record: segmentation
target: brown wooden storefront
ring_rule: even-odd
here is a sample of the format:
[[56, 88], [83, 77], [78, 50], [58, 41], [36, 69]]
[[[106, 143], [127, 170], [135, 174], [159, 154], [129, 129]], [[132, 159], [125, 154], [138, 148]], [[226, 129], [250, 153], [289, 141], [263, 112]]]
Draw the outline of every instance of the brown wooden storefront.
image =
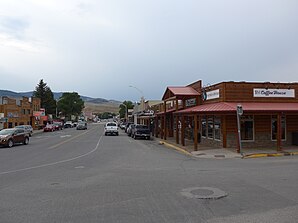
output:
[[[174, 126], [174, 131], [172, 135], [174, 136], [177, 144], [185, 145], [185, 138], [190, 138], [193, 144], [194, 151], [199, 149], [199, 145], [205, 145], [226, 148], [233, 148], [239, 150], [240, 144], [244, 148], [275, 148], [279, 150], [286, 146], [290, 146], [295, 145], [298, 135], [298, 83], [267, 83], [229, 82], [223, 82], [218, 84], [206, 87], [201, 89], [202, 100], [196, 99], [200, 104], [187, 108], [179, 108], [167, 113], [159, 114], [159, 118], [157, 121], [161, 122], [160, 131], [167, 133], [162, 135], [163, 139], [171, 135], [166, 131], [169, 126]], [[237, 117], [237, 105], [241, 105], [243, 109], [243, 114], [240, 119], [241, 131], [241, 141], [238, 140]]]

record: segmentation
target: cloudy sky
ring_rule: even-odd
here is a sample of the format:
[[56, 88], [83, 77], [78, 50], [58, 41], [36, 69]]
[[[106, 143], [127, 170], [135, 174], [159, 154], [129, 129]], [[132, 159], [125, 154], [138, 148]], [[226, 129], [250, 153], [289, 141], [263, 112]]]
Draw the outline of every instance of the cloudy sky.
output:
[[81, 95], [108, 99], [137, 101], [142, 94], [146, 99], [161, 99], [167, 86], [184, 86], [201, 79], [204, 85], [218, 83], [224, 81], [263, 81], [298, 82], [298, 0], [292, 0], [21, 0], [0, 0], [0, 89], [20, 92], [33, 90], [42, 78], [54, 92], [75, 91]]

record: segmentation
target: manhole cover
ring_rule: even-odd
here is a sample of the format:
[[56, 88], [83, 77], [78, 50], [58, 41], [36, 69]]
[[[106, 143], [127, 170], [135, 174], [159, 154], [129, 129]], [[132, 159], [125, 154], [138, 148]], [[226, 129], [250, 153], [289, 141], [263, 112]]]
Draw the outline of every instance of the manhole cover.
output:
[[228, 194], [225, 192], [217, 188], [207, 187], [193, 187], [191, 188], [187, 188], [182, 190], [181, 193], [184, 196], [189, 198], [204, 199], [219, 199], [227, 196]]

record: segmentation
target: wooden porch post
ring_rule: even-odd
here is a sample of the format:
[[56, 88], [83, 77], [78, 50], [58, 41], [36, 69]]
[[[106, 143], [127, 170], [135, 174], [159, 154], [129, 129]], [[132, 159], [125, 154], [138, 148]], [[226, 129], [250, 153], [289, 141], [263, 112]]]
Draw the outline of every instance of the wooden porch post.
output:
[[194, 151], [197, 151], [198, 149], [198, 118], [196, 113], [194, 116], [194, 132], [193, 130], [194, 138]]
[[167, 125], [166, 120], [166, 113], [167, 109], [166, 105], [166, 101], [164, 101], [164, 113], [163, 128], [163, 137], [165, 141], [167, 138], [167, 132], [166, 123]]
[[168, 132], [167, 127], [167, 122], [166, 115], [165, 113], [164, 120], [164, 140], [168, 139], [167, 138], [167, 130]]
[[226, 115], [221, 116], [222, 118], [221, 117], [222, 123], [221, 130], [223, 138], [222, 141], [223, 139], [223, 148], [227, 148], [227, 128]]
[[169, 137], [173, 137], [174, 135], [174, 114], [171, 114], [170, 117], [170, 128]]
[[[179, 144], [179, 117], [180, 116], [176, 115], [176, 134], [175, 132], [176, 143]], [[179, 108], [178, 105], [178, 100], [177, 97], [175, 102], [177, 102], [175, 104], [176, 110], [177, 112]]]
[[181, 124], [181, 142], [182, 146], [185, 146], [185, 117], [186, 116], [182, 115]]
[[176, 132], [175, 136], [176, 140], [176, 143], [179, 144], [179, 117], [177, 114], [175, 118], [176, 118]]
[[164, 125], [163, 120], [164, 116], [162, 115], [160, 118], [160, 138], [163, 139], [163, 123]]
[[281, 116], [280, 112], [277, 116], [277, 151], [281, 151], [281, 145], [282, 131]]
[[159, 117], [157, 116], [156, 115], [154, 125], [155, 133], [155, 137], [158, 137], [158, 133], [159, 121]]

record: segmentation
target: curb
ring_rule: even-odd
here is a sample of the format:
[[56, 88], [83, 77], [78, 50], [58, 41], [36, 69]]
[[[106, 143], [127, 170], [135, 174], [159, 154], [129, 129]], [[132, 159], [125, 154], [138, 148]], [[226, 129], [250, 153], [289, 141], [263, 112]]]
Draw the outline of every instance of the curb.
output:
[[182, 149], [179, 147], [173, 145], [164, 141], [159, 141], [160, 146], [161, 145], [164, 145], [168, 147], [172, 148], [180, 152], [186, 154], [184, 155], [192, 156], [194, 155], [190, 153], [183, 149]]
[[248, 158], [255, 158], [270, 157], [275, 157], [290, 156], [298, 155], [298, 152], [285, 152], [283, 153], [265, 153], [253, 154], [245, 155], [242, 157], [243, 159]]

